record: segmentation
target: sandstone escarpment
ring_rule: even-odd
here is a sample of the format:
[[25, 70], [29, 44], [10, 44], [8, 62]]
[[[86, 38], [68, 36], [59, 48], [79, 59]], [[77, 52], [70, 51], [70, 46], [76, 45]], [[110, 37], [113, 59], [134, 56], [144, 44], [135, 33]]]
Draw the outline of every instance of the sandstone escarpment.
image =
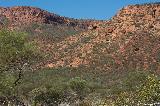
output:
[[156, 3], [158, 4], [152, 4], [136, 5], [131, 5], [126, 7], [119, 11], [115, 17], [113, 17], [113, 21], [117, 23], [130, 23], [131, 25], [135, 25], [135, 27], [142, 26], [143, 28], [147, 28], [147, 27], [151, 28], [156, 27], [160, 25], [160, 3]]
[[88, 31], [83, 33], [65, 38], [64, 40], [58, 43], [52, 45], [52, 49], [47, 52], [52, 52], [53, 56], [52, 61], [46, 62], [46, 66], [53, 67], [65, 66], [70, 67], [75, 67], [84, 66], [99, 70], [104, 70], [108, 72], [115, 70], [130, 70], [134, 69], [143, 70], [143, 69], [148, 70], [153, 70], [153, 69], [158, 71], [160, 68], [159, 57], [160, 49], [159, 51], [160, 40], [159, 42], [160, 36], [160, 22], [159, 18], [160, 14], [160, 4], [148, 4], [144, 5], [136, 5], [128, 6], [119, 11], [118, 14], [108, 21], [96, 23], [97, 24], [97, 28]]
[[9, 26], [17, 26], [29, 24], [36, 23], [53, 24], [58, 24], [71, 26], [76, 27], [87, 28], [89, 23], [90, 23], [90, 21], [86, 21], [68, 18], [66, 17], [62, 17], [56, 14], [48, 12], [44, 10], [37, 8], [26, 6], [18, 6], [14, 7], [8, 7], [6, 8], [0, 7], [0, 16], [6, 17], [9, 22]]

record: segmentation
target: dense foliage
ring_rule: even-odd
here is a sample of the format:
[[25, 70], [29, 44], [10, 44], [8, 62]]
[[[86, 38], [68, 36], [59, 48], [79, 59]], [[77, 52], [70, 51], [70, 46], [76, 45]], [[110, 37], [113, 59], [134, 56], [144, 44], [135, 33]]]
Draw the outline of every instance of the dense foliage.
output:
[[23, 34], [25, 33], [11, 31], [7, 30], [1, 30], [0, 33], [0, 61], [1, 71], [17, 70], [18, 69], [24, 67], [24, 65], [30, 65], [30, 64], [35, 62], [33, 61], [39, 58], [34, 58], [38, 56], [34, 50], [35, 50], [35, 46], [34, 48], [33, 43], [28, 41], [27, 39], [27, 35]]
[[6, 30], [4, 29], [5, 30], [0, 30], [0, 98], [5, 99], [1, 102], [4, 103], [10, 101], [17, 101], [18, 99], [19, 98], [15, 95], [18, 95], [18, 83], [19, 85], [21, 78], [22, 80], [23, 72], [30, 68], [32, 64], [36, 64], [34, 63], [39, 60], [40, 56], [36, 50], [33, 43], [28, 41], [27, 37], [24, 33]]

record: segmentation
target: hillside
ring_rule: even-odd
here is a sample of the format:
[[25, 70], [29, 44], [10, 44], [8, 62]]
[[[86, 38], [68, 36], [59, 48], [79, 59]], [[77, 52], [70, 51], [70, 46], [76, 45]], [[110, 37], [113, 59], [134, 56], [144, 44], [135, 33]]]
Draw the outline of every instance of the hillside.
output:
[[[123, 8], [114, 16], [109, 20], [105, 20], [101, 21], [97, 20], [80, 20], [64, 17], [33, 7], [22, 7], [0, 8], [1, 17], [0, 20], [2, 27], [14, 29], [19, 31], [23, 31], [29, 34], [29, 40], [34, 41], [37, 47], [44, 58], [38, 62], [31, 66], [31, 70], [22, 70], [23, 75], [19, 82], [19, 85], [15, 87], [9, 86], [7, 90], [11, 92], [13, 97], [17, 97], [16, 99], [20, 101], [20, 103], [32, 104], [37, 102], [41, 105], [46, 105], [50, 104], [50, 106], [58, 106], [58, 103], [71, 103], [71, 106], [75, 106], [81, 103], [87, 106], [96, 106], [107, 104], [106, 106], [122, 106], [126, 103], [116, 105], [123, 100], [128, 103], [127, 106], [132, 106], [141, 105], [140, 101], [142, 104], [151, 103], [146, 100], [154, 101], [152, 103], [158, 103], [160, 99], [159, 95], [160, 85], [159, 77], [160, 71], [160, 3], [154, 3], [152, 4], [130, 5]], [[3, 89], [17, 78], [17, 73], [6, 72], [6, 83]], [[11, 96], [4, 90], [4, 94]], [[4, 101], [0, 99], [0, 103], [4, 103]], [[34, 68], [37, 70], [32, 70]], [[136, 98], [140, 96], [140, 98]], [[99, 105], [97, 105], [99, 101]]]
[[159, 13], [160, 15], [160, 6], [159, 2], [154, 4], [132, 5], [125, 7], [118, 12], [113, 18], [107, 21], [85, 20], [78, 20], [60, 16], [37, 8], [31, 7], [21, 7], [1, 8], [0, 13], [9, 20], [9, 27], [17, 26], [21, 25], [21, 30], [28, 32], [32, 34], [36, 35], [35, 39], [41, 48], [42, 51], [50, 55], [50, 59], [39, 65], [45, 67], [55, 68], [60, 67], [76, 67], [83, 66], [88, 68], [102, 70], [106, 71], [119, 70], [137, 69], [142, 70], [159, 70], [159, 46], [159, 36], [160, 32], [159, 28], [160, 20]]
[[97, 22], [95, 25], [97, 28], [86, 31], [80, 34], [76, 34], [72, 36], [67, 37], [62, 41], [57, 43], [51, 42], [53, 43], [44, 43], [43, 47], [43, 51], [52, 55], [52, 57], [45, 66], [53, 68], [54, 67], [60, 67], [58, 66], [67, 67], [82, 67], [80, 66], [88, 67], [92, 69], [103, 70], [109, 72], [115, 70], [136, 70], [134, 69], [143, 70], [159, 70], [159, 52], [160, 26], [159, 28], [160, 22], [160, 4], [146, 4], [144, 5], [134, 5], [128, 6], [119, 11], [111, 20], [102, 22]]

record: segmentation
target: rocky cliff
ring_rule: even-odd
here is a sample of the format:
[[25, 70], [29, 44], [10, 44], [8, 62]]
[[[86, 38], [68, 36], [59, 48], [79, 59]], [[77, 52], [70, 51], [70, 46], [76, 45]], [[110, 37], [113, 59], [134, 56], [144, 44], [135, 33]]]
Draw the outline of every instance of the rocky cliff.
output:
[[[18, 6], [14, 7], [8, 7], [6, 8], [0, 7], [0, 15], [1, 17], [5, 17], [9, 22], [9, 26], [17, 26], [29, 24], [33, 23], [37, 23], [52, 24], [60, 24], [76, 27], [87, 28], [90, 21], [78, 20], [65, 17], [62, 17], [56, 14], [48, 12], [39, 8], [32, 7], [26, 6]], [[3, 23], [3, 21], [0, 22]]]
[[101, 22], [96, 23], [97, 28], [89, 30], [83, 33], [65, 38], [64, 40], [58, 43], [49, 44], [44, 46], [44, 51], [52, 54], [52, 59], [47, 62], [45, 62], [45, 66], [50, 67], [60, 67], [58, 66], [67, 67], [89, 67], [90, 69], [103, 70], [106, 72], [110, 72], [114, 70], [138, 70], [154, 70], [159, 71], [160, 67], [160, 60], [159, 56], [160, 50], [160, 18], [160, 6], [159, 2], [154, 4], [134, 5], [125, 7], [121, 10], [109, 21]]

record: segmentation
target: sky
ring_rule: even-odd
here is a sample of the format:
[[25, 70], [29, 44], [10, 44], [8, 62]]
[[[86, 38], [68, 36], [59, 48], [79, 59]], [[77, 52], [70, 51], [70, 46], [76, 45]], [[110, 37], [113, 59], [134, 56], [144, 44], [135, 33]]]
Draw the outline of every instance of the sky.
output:
[[138, 4], [154, 2], [160, 2], [160, 0], [0, 0], [0, 7], [4, 7], [21, 6], [31, 6], [40, 8], [59, 15], [68, 17], [72, 18], [83, 19], [91, 19], [104, 20], [109, 19], [117, 13], [118, 11], [119, 10], [125, 6], [133, 4]]

